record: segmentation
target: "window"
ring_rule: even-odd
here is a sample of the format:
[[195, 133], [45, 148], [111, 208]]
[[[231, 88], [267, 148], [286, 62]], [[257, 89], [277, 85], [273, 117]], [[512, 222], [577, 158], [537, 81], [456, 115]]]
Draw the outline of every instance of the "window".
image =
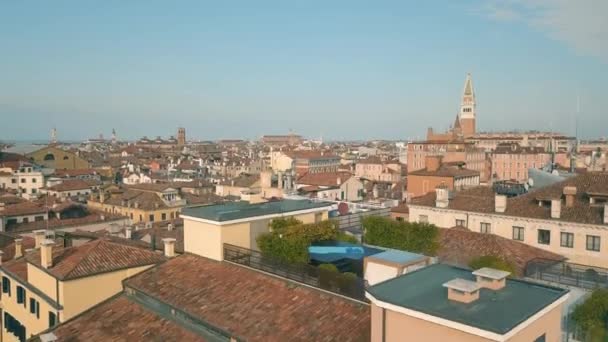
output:
[[10, 293], [11, 288], [10, 279], [6, 277], [3, 276], [2, 279], [2, 292], [8, 294], [10, 297], [11, 293]]
[[26, 179], [25, 178], [21, 178], [20, 181], [22, 183], [26, 183]]
[[512, 236], [513, 240], [522, 241], [524, 240], [524, 228], [522, 227], [513, 226], [513, 234]]
[[403, 222], [404, 220], [404, 218], [399, 216], [400, 217], [396, 217], [396, 220], [400, 222]]
[[454, 225], [461, 227], [466, 227], [466, 225], [465, 220], [457, 219], [455, 221], [456, 224]]
[[48, 323], [49, 323], [49, 327], [52, 327], [56, 325], [56, 314], [54, 312], [50, 312], [49, 310]]
[[44, 217], [42, 216], [35, 216], [35, 221], [40, 222], [38, 221], [43, 221], [44, 219]]
[[70, 158], [68, 156], [64, 156], [63, 159], [63, 160], [67, 160]]
[[539, 229], [538, 232], [538, 243], [541, 244], [549, 245], [550, 243], [550, 235], [551, 235], [549, 230]]
[[587, 235], [586, 240], [586, 249], [590, 251], [600, 251], [600, 238], [599, 236]]
[[26, 297], [26, 293], [25, 289], [21, 286], [18, 286], [16, 287], [17, 291], [17, 303], [19, 304], [23, 304], [25, 308], [26, 305], [26, 301], [25, 299]]
[[150, 214], [149, 216], [149, 220], [150, 222], [154, 222], [154, 214]]
[[37, 189], [33, 188], [31, 190], [32, 195], [33, 193], [34, 195], [37, 191]]
[[166, 213], [162, 213], [161, 216], [161, 220], [164, 221], [166, 220]]
[[422, 223], [428, 223], [428, 216], [426, 215], [419, 215], [419, 222]]
[[13, 184], [17, 183], [17, 179], [13, 178], [11, 180], [12, 185]]
[[46, 155], [45, 154], [44, 160], [47, 161], [53, 161], [55, 160], [55, 156], [51, 153], [50, 153]]
[[480, 225], [480, 232], [483, 233], [491, 233], [491, 224], [489, 223], [481, 222]]
[[36, 299], [32, 298], [30, 298], [30, 312], [31, 314], [35, 314], [37, 317], [38, 319], [40, 316], [40, 310], [39, 303]]
[[37, 182], [36, 178], [32, 178], [32, 181], [31, 179], [32, 183], [36, 183]]
[[573, 248], [573, 243], [574, 237], [573, 233], [561, 232], [560, 235], [560, 246], [562, 247]]
[[24, 217], [22, 221], [24, 223], [28, 223], [29, 222], [29, 218], [28, 217]]

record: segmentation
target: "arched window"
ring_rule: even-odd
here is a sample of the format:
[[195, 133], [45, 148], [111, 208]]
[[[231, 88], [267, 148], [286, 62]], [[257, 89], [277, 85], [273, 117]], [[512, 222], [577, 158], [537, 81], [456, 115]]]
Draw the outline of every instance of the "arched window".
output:
[[55, 156], [51, 153], [49, 153], [45, 155], [44, 158], [45, 161], [53, 161], [55, 160]]

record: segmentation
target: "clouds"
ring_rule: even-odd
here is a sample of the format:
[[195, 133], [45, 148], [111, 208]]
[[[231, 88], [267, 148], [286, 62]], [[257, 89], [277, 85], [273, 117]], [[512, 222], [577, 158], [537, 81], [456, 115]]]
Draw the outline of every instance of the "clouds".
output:
[[602, 0], [485, 0], [479, 8], [474, 12], [497, 21], [507, 21], [522, 22], [534, 29], [543, 33], [553, 40], [559, 41], [565, 44], [578, 54], [599, 58], [604, 62], [608, 63], [608, 1]]

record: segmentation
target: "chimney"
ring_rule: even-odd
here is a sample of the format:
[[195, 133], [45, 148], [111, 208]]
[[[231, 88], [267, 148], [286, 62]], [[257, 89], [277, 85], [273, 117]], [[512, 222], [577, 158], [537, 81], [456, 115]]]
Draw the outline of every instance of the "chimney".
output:
[[342, 184], [341, 177], [338, 177], [337, 180], [337, 185], [340, 186]]
[[566, 207], [570, 208], [573, 207], [575, 198], [577, 192], [577, 188], [573, 186], [567, 186], [563, 188], [563, 193], [565, 197]]
[[507, 205], [507, 195], [495, 194], [495, 212], [498, 213], [503, 213], [506, 211]]
[[561, 214], [561, 199], [554, 199], [552, 200], [551, 201], [551, 218], [558, 219], [560, 218]]
[[437, 186], [435, 190], [436, 194], [436, 207], [441, 208], [447, 208], [449, 205], [449, 191], [448, 187], [444, 184]]
[[23, 240], [22, 238], [18, 238], [14, 240], [14, 244], [15, 248], [14, 257], [15, 259], [19, 258], [23, 256], [22, 244]]
[[2, 265], [2, 260], [4, 252], [0, 250], [0, 265]]
[[604, 224], [608, 224], [608, 204], [605, 204], [604, 207], [604, 218], [603, 220]]
[[511, 273], [509, 272], [491, 268], [485, 267], [471, 273], [476, 276], [477, 283], [480, 287], [489, 289], [494, 290], [500, 290], [506, 286], [506, 279]]
[[125, 238], [130, 240], [131, 238], [132, 240], [132, 232], [133, 228], [130, 226], [129, 226], [125, 228]]
[[169, 231], [172, 231], [173, 229], [174, 228], [172, 223], [169, 223], [167, 227], [168, 232]]
[[4, 202], [0, 202], [0, 212], [4, 210], [5, 208], [5, 204]]
[[42, 242], [40, 251], [41, 259], [41, 266], [48, 269], [48, 268], [52, 267], [52, 249], [54, 245], [54, 241], [49, 239], [46, 239]]
[[105, 201], [105, 191], [103, 190], [101, 190], [99, 195], [100, 203], [104, 203]]
[[479, 292], [480, 288], [479, 284], [473, 281], [457, 278], [447, 282], [442, 285], [448, 289], [448, 299], [450, 300], [467, 304], [476, 301], [479, 297]]
[[41, 244], [45, 238], [46, 234], [46, 230], [35, 230], [34, 232], [33, 230], [35, 241], [35, 247], [36, 249], [40, 248]]
[[442, 156], [438, 155], [434, 155], [436, 156], [426, 156], [425, 159], [426, 170], [430, 172], [434, 172], [438, 170], [441, 166], [442, 162]]
[[137, 201], [135, 201], [134, 206], [134, 208], [137, 208], [135, 209], [139, 208], [139, 202]]
[[162, 240], [164, 244], [164, 254], [165, 256], [170, 258], [175, 256], [175, 245], [176, 239], [174, 238], [165, 238]]

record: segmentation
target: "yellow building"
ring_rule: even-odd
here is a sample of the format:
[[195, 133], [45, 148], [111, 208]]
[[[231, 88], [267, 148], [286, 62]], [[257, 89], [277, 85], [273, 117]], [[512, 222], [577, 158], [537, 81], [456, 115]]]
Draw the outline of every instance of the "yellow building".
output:
[[304, 223], [313, 223], [328, 219], [328, 213], [332, 204], [302, 200], [283, 200], [279, 201], [252, 204], [245, 202], [235, 202], [210, 206], [185, 208], [180, 216], [184, 219], [184, 248], [186, 252], [192, 253], [216, 260], [223, 260], [223, 244], [229, 244], [244, 248], [258, 250], [256, 239], [259, 235], [269, 231], [269, 223], [273, 218], [282, 217], [294, 217]]
[[56, 246], [54, 241], [45, 239], [46, 230], [35, 231], [35, 247], [33, 251], [22, 253], [20, 241], [16, 239], [15, 250], [15, 258], [2, 264], [0, 268], [2, 279], [2, 288], [0, 300], [2, 307], [2, 341], [23, 341], [61, 322], [66, 321], [123, 290], [122, 281], [151, 267], [166, 260], [165, 256], [150, 250], [105, 239], [94, 240], [78, 246], [65, 248]]
[[178, 190], [166, 184], [138, 184], [125, 188], [105, 189], [101, 190], [98, 198], [91, 198], [88, 202], [89, 208], [109, 213], [122, 215], [130, 218], [133, 223], [167, 221], [177, 218], [181, 210], [186, 204], [186, 200], [180, 197]]
[[63, 150], [53, 146], [48, 146], [25, 155], [28, 158], [37, 164], [42, 165], [45, 167], [55, 169], [86, 169], [90, 167], [90, 163], [86, 160], [71, 152]]

